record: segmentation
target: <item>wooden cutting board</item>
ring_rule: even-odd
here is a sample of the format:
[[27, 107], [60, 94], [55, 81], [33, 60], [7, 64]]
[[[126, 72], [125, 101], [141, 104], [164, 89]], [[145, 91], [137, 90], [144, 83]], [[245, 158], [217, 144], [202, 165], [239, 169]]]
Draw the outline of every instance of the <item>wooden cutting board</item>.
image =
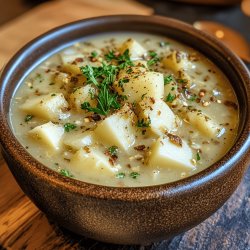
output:
[[[250, 168], [242, 183], [235, 193], [225, 205], [217, 212], [203, 223], [185, 233], [178, 236], [170, 240], [161, 242], [148, 246], [117, 246], [105, 244], [78, 236], [64, 229], [59, 227], [53, 222], [48, 220], [22, 192], [15, 181], [3, 160], [0, 159], [0, 250], [5, 249], [44, 249], [48, 250], [63, 249], [89, 249], [93, 250], [108, 249], [144, 249], [157, 250], [172, 249], [176, 250], [197, 249], [203, 250], [204, 249], [233, 249], [250, 249]], [[38, 35], [56, 26], [72, 21], [93, 16], [122, 13], [151, 14], [152, 10], [132, 1], [122, 0], [67, 0], [47, 3], [38, 7], [0, 28], [0, 69], [11, 56], [16, 51], [27, 42]]]

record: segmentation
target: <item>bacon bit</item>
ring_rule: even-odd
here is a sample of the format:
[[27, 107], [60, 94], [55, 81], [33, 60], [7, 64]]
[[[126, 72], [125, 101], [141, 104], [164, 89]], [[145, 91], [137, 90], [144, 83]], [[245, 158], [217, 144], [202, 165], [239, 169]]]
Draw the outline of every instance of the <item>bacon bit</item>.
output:
[[88, 146], [84, 146], [83, 149], [87, 152], [85, 153], [90, 153], [91, 152], [89, 147]]
[[115, 163], [115, 162], [113, 158], [109, 158], [109, 162], [113, 167]]
[[83, 58], [77, 58], [76, 57], [75, 62], [83, 62], [84, 61]]
[[125, 165], [129, 168], [131, 168], [131, 164], [129, 164]]
[[52, 70], [50, 69], [48, 69], [44, 72], [48, 73]]
[[98, 59], [94, 57], [91, 57], [90, 61], [91, 59], [91, 62], [96, 62]]
[[101, 116], [98, 114], [94, 114], [90, 116], [85, 117], [89, 119], [89, 121], [92, 121], [90, 122], [95, 121], [100, 121], [101, 120]]
[[120, 55], [120, 53], [118, 51], [113, 54], [116, 56], [116, 57]]
[[150, 101], [154, 104], [155, 103], [155, 99], [152, 97], [150, 97]]
[[211, 102], [216, 102], [216, 98], [213, 96], [211, 96], [210, 99]]
[[134, 149], [140, 151], [144, 151], [146, 148], [146, 146], [144, 145], [137, 145], [139, 146], [135, 146]]
[[210, 78], [207, 74], [204, 78], [204, 80], [205, 82], [209, 80]]
[[202, 90], [200, 90], [199, 95], [200, 97], [204, 97], [206, 92], [205, 92]]
[[227, 107], [231, 107], [236, 110], [238, 109], [238, 108], [237, 104], [231, 101], [226, 100], [225, 102], [224, 100], [224, 105], [229, 106]]
[[167, 135], [171, 143], [172, 143], [180, 147], [182, 147], [182, 140], [179, 136], [168, 133], [165, 135]]

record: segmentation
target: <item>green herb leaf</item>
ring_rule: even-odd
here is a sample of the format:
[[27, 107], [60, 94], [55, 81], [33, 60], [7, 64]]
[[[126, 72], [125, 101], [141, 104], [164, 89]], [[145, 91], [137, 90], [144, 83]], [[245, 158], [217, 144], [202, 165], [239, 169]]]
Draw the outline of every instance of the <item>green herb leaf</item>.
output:
[[196, 94], [194, 94], [190, 96], [191, 97], [187, 99], [190, 101], [195, 101], [197, 98]]
[[141, 175], [137, 172], [131, 172], [130, 175], [131, 178], [135, 179], [139, 177]]
[[93, 58], [97, 57], [97, 55], [98, 55], [96, 51], [93, 51], [92, 50], [91, 55]]
[[112, 146], [108, 148], [108, 151], [111, 156], [117, 156], [118, 152], [118, 147], [116, 146]]
[[64, 176], [67, 177], [74, 177], [69, 171], [65, 169], [61, 169], [59, 173]]
[[176, 97], [176, 96], [171, 94], [170, 92], [166, 98], [166, 102], [173, 102]]
[[105, 55], [106, 60], [109, 62], [112, 60], [116, 59], [116, 55], [115, 57], [114, 52], [112, 49], [110, 52], [109, 50], [109, 53]]
[[70, 130], [72, 130], [76, 128], [77, 126], [74, 124], [70, 123], [66, 123], [65, 125], [64, 123], [64, 129], [66, 132], [70, 132]]
[[197, 161], [200, 161], [201, 159], [199, 152], [197, 152], [196, 157]]
[[26, 115], [25, 120], [24, 118], [25, 122], [29, 122], [31, 120], [33, 120], [31, 119], [35, 116], [31, 115], [27, 114], [29, 115]]
[[102, 87], [99, 92], [99, 94], [97, 98], [97, 101], [98, 103], [96, 107], [91, 107], [88, 101], [81, 104], [81, 109], [86, 110], [90, 111], [88, 112], [93, 112], [101, 115], [105, 115], [105, 116], [109, 113], [111, 108], [115, 109], [119, 109], [120, 107], [120, 105], [117, 100], [117, 94], [113, 94], [111, 93], [106, 85], [102, 85]]
[[125, 176], [125, 173], [121, 172], [116, 174], [116, 178], [121, 179], [125, 178], [126, 174]]
[[141, 97], [141, 100], [145, 99], [144, 98], [147, 94], [148, 93], [144, 93]]
[[164, 76], [164, 85], [170, 84], [173, 80], [174, 80], [172, 75], [167, 75], [169, 76]]
[[151, 123], [150, 117], [148, 121], [145, 121], [142, 117], [142, 119], [137, 121], [137, 127], [149, 127]]
[[118, 81], [118, 86], [121, 87], [122, 87], [124, 83], [128, 83], [129, 81], [129, 79], [125, 78], [121, 79]]
[[154, 64], [160, 60], [160, 58], [159, 58], [157, 53], [153, 51], [149, 51], [148, 53], [151, 58], [151, 59], [147, 61], [147, 65], [150, 66], [154, 65]]
[[89, 66], [91, 65], [88, 65], [80, 67], [81, 72], [84, 74], [87, 79], [87, 83], [92, 83], [97, 86], [98, 86], [98, 83], [95, 77], [95, 73], [94, 72], [93, 67]]

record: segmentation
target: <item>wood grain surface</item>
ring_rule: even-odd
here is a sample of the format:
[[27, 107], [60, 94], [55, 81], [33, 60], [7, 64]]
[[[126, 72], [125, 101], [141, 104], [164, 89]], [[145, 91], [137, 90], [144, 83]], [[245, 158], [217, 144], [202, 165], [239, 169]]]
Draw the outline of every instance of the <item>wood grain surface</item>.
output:
[[[170, 240], [160, 242], [147, 246], [121, 246], [106, 244], [82, 237], [74, 234], [58, 226], [37, 209], [35, 206], [23, 193], [18, 186], [4, 162], [0, 156], [0, 250], [5, 249], [44, 249], [48, 250], [61, 249], [86, 249], [90, 250], [115, 249], [121, 250], [138, 249], [163, 250], [167, 249], [174, 250], [204, 250], [209, 249], [220, 250], [245, 250], [250, 249], [250, 170], [249, 168], [243, 181], [237, 190], [225, 205], [212, 216], [196, 227]], [[67, 22], [92, 16], [120, 13], [152, 14], [152, 10], [132, 1], [120, 0], [73, 0], [69, 1], [65, 0], [47, 3], [37, 8], [0, 28], [0, 69], [13, 53], [27, 42], [38, 35], [54, 27]]]

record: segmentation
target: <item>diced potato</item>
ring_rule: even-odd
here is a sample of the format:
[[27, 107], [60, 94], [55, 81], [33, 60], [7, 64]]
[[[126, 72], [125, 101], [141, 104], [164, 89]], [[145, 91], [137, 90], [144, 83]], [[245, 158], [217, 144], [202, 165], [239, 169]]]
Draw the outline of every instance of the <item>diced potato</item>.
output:
[[89, 146], [93, 144], [93, 135], [94, 137], [93, 131], [89, 131], [81, 132], [83, 131], [79, 131], [75, 132], [65, 133], [63, 140], [63, 143], [68, 146], [69, 146], [75, 150], [81, 149], [80, 148], [85, 146]]
[[171, 142], [169, 138], [163, 138], [159, 137], [157, 141], [153, 143], [149, 157], [148, 162], [149, 166], [154, 167], [166, 168], [171, 169], [177, 169], [190, 170], [194, 169], [194, 167], [191, 162], [192, 158], [192, 152], [190, 148], [185, 141], [182, 140], [182, 146], [174, 144], [175, 143]]
[[78, 88], [70, 95], [70, 102], [73, 107], [79, 112], [80, 111], [82, 111], [81, 106], [81, 104], [85, 102], [89, 102], [91, 106], [96, 106], [97, 100], [96, 102], [96, 98], [92, 97], [94, 96], [96, 92], [95, 88], [88, 84], [88, 85]]
[[56, 125], [51, 122], [48, 122], [48, 123], [38, 126], [34, 128], [28, 132], [29, 135], [40, 143], [40, 142], [46, 146], [48, 146], [50, 149], [55, 151], [60, 150], [61, 144], [61, 140], [64, 133], [64, 129], [63, 126], [59, 125]]
[[187, 69], [190, 62], [189, 61], [187, 57], [186, 53], [181, 52], [177, 51], [173, 51], [172, 53], [162, 60], [162, 62], [165, 67], [166, 68], [170, 70], [175, 74], [179, 73], [177, 72], [179, 71]]
[[53, 93], [51, 94], [43, 95], [30, 98], [27, 99], [24, 104], [22, 104], [20, 108], [24, 111], [32, 115], [48, 120], [53, 121], [57, 121], [60, 119], [66, 118], [67, 115], [63, 113], [65, 109], [69, 108], [68, 107], [68, 104], [64, 97], [65, 96], [61, 93]]
[[126, 151], [134, 144], [135, 138], [135, 115], [128, 105], [124, 105], [121, 109], [98, 124], [94, 132], [98, 140], [102, 143], [107, 146], [116, 146]]
[[[118, 80], [114, 83], [114, 87], [119, 94], [127, 96], [127, 101], [131, 103], [141, 101], [143, 96], [153, 97], [154, 98], [159, 99], [163, 97], [164, 91], [164, 81], [163, 74], [155, 72], [146, 72], [146, 69], [144, 69], [140, 67], [140, 70], [137, 69], [139, 68], [133, 69], [132, 73], [128, 73], [124, 70], [120, 71], [118, 78]], [[125, 78], [127, 82], [121, 84], [121, 83]]]
[[140, 120], [142, 119], [147, 122], [151, 121], [150, 122], [150, 126], [149, 128], [154, 134], [158, 135], [162, 135], [167, 131], [169, 132], [175, 128], [176, 128], [176, 119], [175, 115], [165, 102], [160, 99], [146, 98], [144, 98], [138, 105], [137, 114]]
[[220, 130], [220, 126], [213, 120], [208, 116], [202, 112], [200, 111], [187, 111], [186, 114], [186, 120], [191, 124], [197, 128], [198, 130], [206, 136], [209, 137], [216, 137]]
[[67, 64], [64, 64], [62, 68], [64, 71], [73, 75], [82, 75], [82, 73], [79, 66], [75, 64], [65, 63]]
[[142, 58], [145, 53], [147, 52], [138, 42], [133, 39], [128, 39], [127, 41], [123, 43], [120, 49], [120, 53], [122, 54], [128, 49], [131, 60], [136, 60]]
[[87, 177], [98, 178], [98, 176], [111, 176], [118, 172], [119, 167], [118, 166], [114, 166], [110, 164], [109, 159], [105, 154], [98, 150], [90, 147], [85, 150], [82, 148], [75, 153], [71, 159], [70, 164], [72, 170], [78, 174], [84, 173], [84, 176]]

